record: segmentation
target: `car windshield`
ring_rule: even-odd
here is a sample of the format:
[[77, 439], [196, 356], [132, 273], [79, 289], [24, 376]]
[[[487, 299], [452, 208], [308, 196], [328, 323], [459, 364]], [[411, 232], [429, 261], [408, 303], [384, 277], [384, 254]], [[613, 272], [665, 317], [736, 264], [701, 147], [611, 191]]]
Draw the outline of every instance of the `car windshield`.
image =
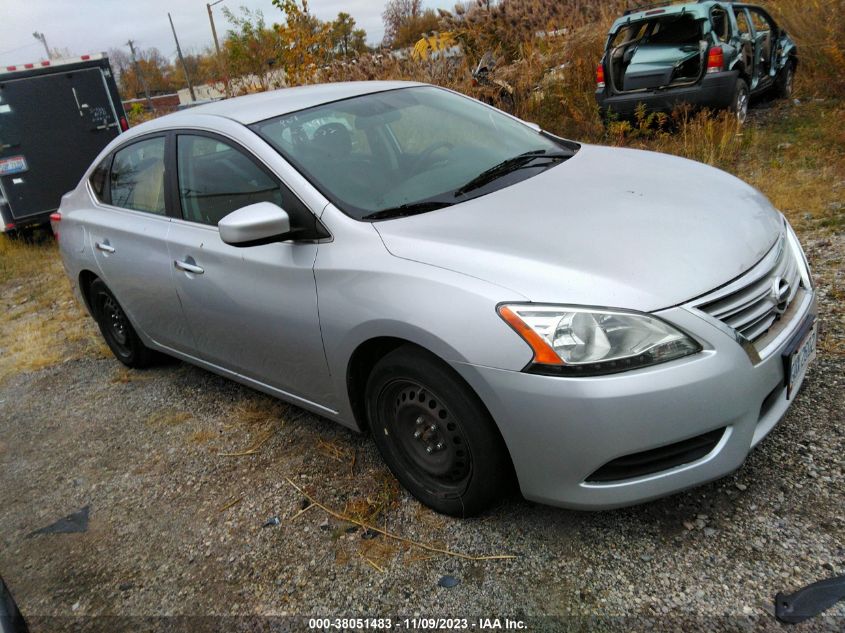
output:
[[375, 93], [330, 103], [256, 123], [251, 128], [271, 144], [341, 210], [356, 219], [374, 220], [430, 211], [486, 194], [537, 174], [572, 156], [577, 149], [577, 144], [552, 138], [490, 107], [443, 89], [419, 86]]

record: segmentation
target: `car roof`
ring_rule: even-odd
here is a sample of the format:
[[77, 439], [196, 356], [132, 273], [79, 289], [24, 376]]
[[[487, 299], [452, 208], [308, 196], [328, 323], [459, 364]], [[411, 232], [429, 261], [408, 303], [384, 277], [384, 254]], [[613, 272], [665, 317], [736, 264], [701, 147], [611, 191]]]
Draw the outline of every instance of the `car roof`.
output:
[[644, 6], [638, 9], [629, 10], [626, 14], [614, 21], [611, 31], [615, 31], [618, 27], [630, 22], [634, 22], [654, 18], [665, 15], [671, 15], [683, 13], [687, 13], [697, 17], [705, 17], [712, 6], [717, 5], [730, 6], [733, 2], [721, 0], [701, 0], [697, 2]]
[[[356, 82], [341, 82], [300, 86], [280, 89], [222, 100], [193, 107], [155, 119], [155, 123], [161, 123], [163, 127], [171, 125], [177, 117], [181, 118], [201, 114], [225, 117], [246, 125], [324, 104], [362, 95], [409, 87], [427, 85], [417, 82], [395, 81], [360, 81]], [[146, 125], [147, 129], [158, 126]]]

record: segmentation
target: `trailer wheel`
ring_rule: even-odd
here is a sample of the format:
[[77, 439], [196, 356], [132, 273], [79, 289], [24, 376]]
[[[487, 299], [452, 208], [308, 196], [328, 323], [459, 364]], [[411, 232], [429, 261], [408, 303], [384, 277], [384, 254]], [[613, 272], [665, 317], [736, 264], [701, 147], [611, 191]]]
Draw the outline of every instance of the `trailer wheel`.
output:
[[119, 361], [130, 368], [144, 368], [152, 365], [157, 362], [160, 356], [157, 352], [146, 347], [139, 337], [119, 303], [103, 281], [96, 278], [91, 284], [89, 290], [89, 304], [92, 308], [93, 314], [106, 343]]
[[738, 78], [736, 84], [733, 100], [730, 109], [735, 115], [740, 125], [744, 124], [747, 118], [750, 99], [750, 94], [748, 86], [744, 79]]

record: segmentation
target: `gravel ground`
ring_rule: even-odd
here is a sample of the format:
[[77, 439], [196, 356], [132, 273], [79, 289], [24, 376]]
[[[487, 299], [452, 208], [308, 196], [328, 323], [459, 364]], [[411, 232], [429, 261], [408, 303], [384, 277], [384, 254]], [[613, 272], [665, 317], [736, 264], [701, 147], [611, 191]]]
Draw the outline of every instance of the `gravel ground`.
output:
[[[842, 354], [841, 262], [845, 252], [845, 236], [804, 238], [817, 273], [824, 330], [822, 349], [789, 413], [735, 475], [672, 497], [620, 511], [589, 513], [542, 507], [514, 497], [480, 519], [454, 520], [434, 515], [397, 487], [368, 439], [194, 367], [177, 363], [144, 372], [127, 371], [111, 358], [86, 358], [10, 378], [0, 388], [0, 570], [36, 630], [54, 630], [98, 622], [106, 629], [139, 628], [141, 621], [88, 620], [80, 616], [257, 615], [524, 617], [533, 629], [588, 626], [587, 616], [603, 618], [602, 629], [667, 628], [711, 627], [722, 630], [782, 628], [765, 612], [774, 595], [845, 571], [845, 358]], [[313, 506], [300, 514], [304, 499], [287, 478], [330, 508], [351, 513], [377, 512], [379, 525], [407, 538], [472, 555], [514, 554], [514, 559], [477, 561], [428, 552], [381, 536], [366, 539], [361, 531]], [[30, 535], [35, 530], [90, 504], [90, 525], [85, 533]], [[828, 613], [796, 630], [845, 630], [845, 602]], [[444, 574], [460, 582], [451, 589], [437, 586]], [[279, 525], [261, 526], [276, 515]]]

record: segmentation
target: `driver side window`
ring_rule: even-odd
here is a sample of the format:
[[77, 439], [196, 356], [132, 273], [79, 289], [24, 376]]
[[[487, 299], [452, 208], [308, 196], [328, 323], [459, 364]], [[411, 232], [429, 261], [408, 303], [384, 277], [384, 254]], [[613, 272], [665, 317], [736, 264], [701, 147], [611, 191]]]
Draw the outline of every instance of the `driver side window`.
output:
[[214, 226], [224, 217], [233, 211], [258, 202], [267, 201], [283, 207], [280, 185], [242, 152], [228, 144], [213, 137], [183, 134], [178, 136], [177, 153], [179, 192], [183, 216], [186, 220]]

